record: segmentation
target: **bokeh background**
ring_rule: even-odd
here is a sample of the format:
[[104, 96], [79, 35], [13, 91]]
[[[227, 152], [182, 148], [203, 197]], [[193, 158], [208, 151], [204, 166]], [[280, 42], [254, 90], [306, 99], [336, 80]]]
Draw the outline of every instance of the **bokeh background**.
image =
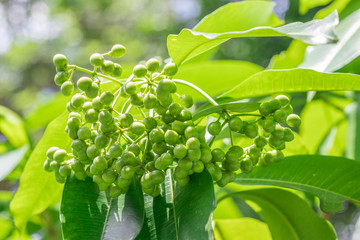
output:
[[[219, 7], [231, 1], [227, 0], [74, 0], [0, 0], [0, 104], [14, 111], [22, 120], [29, 137], [28, 141], [31, 147], [35, 146], [47, 124], [65, 108], [65, 100], [58, 93], [58, 88], [53, 81], [55, 70], [52, 63], [52, 56], [57, 53], [65, 54], [70, 62], [82, 66], [89, 66], [89, 56], [95, 52], [107, 52], [116, 42], [126, 46], [128, 52], [121, 61], [128, 64], [135, 64], [144, 59], [154, 56], [168, 57], [166, 46], [167, 35], [177, 33], [183, 28], [192, 28], [202, 18]], [[212, 55], [212, 59], [232, 59], [250, 61], [267, 68], [272, 56], [287, 49], [292, 40], [284, 38], [245, 38], [231, 40], [221, 46]], [[32, 219], [28, 225], [28, 232], [33, 239], [61, 239], [57, 206], [44, 212], [42, 216]], [[311, 20], [319, 10], [323, 9], [335, 1], [327, 0], [316, 0], [320, 5], [300, 14], [300, 0], [273, 0], [276, 4], [275, 13], [286, 22], [303, 21]], [[26, 156], [11, 174], [4, 180], [0, 181], [0, 225], [11, 219], [8, 209], [9, 200], [18, 185], [18, 180], [25, 163]], [[349, 239], [356, 230], [356, 222], [360, 214], [355, 206], [349, 205], [346, 210], [330, 219], [338, 231], [339, 239]], [[360, 8], [360, 0], [346, 0], [347, 3], [340, 13], [340, 18], [344, 18]], [[0, 123], [0, 155], [14, 148], [6, 135], [1, 132], [1, 120]], [[0, 240], [4, 237], [0, 228]], [[0, 121], [2, 114], [0, 108]]]

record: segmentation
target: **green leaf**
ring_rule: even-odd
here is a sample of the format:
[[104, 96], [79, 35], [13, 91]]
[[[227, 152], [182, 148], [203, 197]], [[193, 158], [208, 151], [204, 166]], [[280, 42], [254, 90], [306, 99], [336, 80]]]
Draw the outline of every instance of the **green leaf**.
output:
[[299, 67], [304, 68], [311, 69], [323, 72], [332, 72], [339, 69], [349, 63], [353, 60], [360, 55], [360, 9], [350, 15], [342, 21], [336, 28], [337, 35], [339, 36], [339, 41], [335, 44], [330, 44], [318, 46], [309, 46], [306, 51], [305, 60]]
[[228, 110], [234, 113], [238, 113], [251, 112], [257, 111], [259, 106], [259, 103], [233, 102], [229, 102], [231, 103], [218, 104], [220, 105], [210, 107], [196, 112], [193, 115], [193, 120], [196, 120], [204, 116], [211, 115], [209, 114], [215, 113], [219, 113], [224, 110]]
[[20, 147], [24, 145], [28, 144], [28, 137], [23, 121], [20, 116], [11, 110], [5, 107], [0, 105], [0, 132], [4, 134], [7, 138], [10, 143], [11, 144], [16, 148]]
[[[301, 120], [302, 122], [300, 126], [300, 134], [305, 144], [309, 150], [309, 154], [315, 154], [320, 145], [331, 129], [335, 125], [340, 121], [344, 120], [345, 118], [344, 112], [339, 110], [335, 108], [331, 105], [319, 99], [310, 102], [306, 104], [301, 114]], [[339, 101], [335, 103], [339, 106]]]
[[215, 220], [215, 226], [214, 231], [215, 235], [215, 239], [220, 240], [230, 240], [228, 239], [237, 240], [271, 240], [271, 234], [267, 225], [261, 221], [250, 218], [241, 218], [237, 219], [227, 219]]
[[[290, 240], [307, 239], [311, 240], [324, 239], [336, 239], [336, 235], [333, 228], [331, 226], [327, 221], [319, 217], [306, 202], [295, 194], [285, 190], [274, 188], [267, 188], [261, 189], [252, 190], [230, 193], [229, 196], [238, 196], [244, 199], [261, 217], [268, 226], [271, 232], [272, 239], [277, 240], [281, 240], [286, 239]], [[219, 206], [221, 203], [219, 198], [219, 200]]]
[[299, 12], [303, 15], [308, 12], [311, 8], [317, 7], [323, 5], [325, 5], [331, 2], [333, 0], [300, 0], [300, 5]]
[[[185, 61], [194, 57], [232, 38], [249, 37], [278, 37], [285, 36], [300, 40], [306, 43], [313, 44], [325, 44], [331, 42], [335, 42], [337, 38], [334, 32], [334, 26], [338, 24], [338, 16], [336, 12], [321, 20], [315, 20], [305, 23], [295, 22], [276, 28], [270, 27], [276, 25], [268, 19], [273, 19], [273, 14], [269, 11], [273, 6], [271, 2], [257, 1], [246, 1], [242, 2], [229, 4], [213, 13], [210, 19], [204, 18], [194, 30], [184, 29], [177, 35], [169, 35], [167, 41], [167, 45], [170, 56], [178, 66]], [[245, 26], [240, 23], [243, 18], [247, 18], [254, 22], [253, 26]], [[227, 15], [229, 11], [237, 13], [233, 14]], [[226, 20], [227, 24], [220, 24], [217, 22], [225, 22]]]
[[346, 109], [346, 113], [348, 125], [347, 138], [346, 153], [346, 157], [360, 161], [360, 147], [359, 149], [360, 143], [360, 95], [359, 93], [355, 93], [355, 101]]
[[236, 183], [242, 184], [259, 185], [272, 185], [296, 189], [302, 191], [309, 192], [319, 197], [322, 202], [321, 208], [327, 212], [336, 212], [343, 209], [342, 202], [347, 199], [356, 201], [360, 201], [360, 189], [355, 187], [352, 183], [356, 183], [360, 181], [360, 175], [358, 174], [360, 170], [360, 162], [341, 157], [337, 157], [314, 155], [299, 155], [295, 156], [287, 157], [281, 162], [273, 164], [267, 167], [256, 167], [251, 173], [247, 174], [242, 173], [237, 176]]
[[70, 139], [64, 130], [67, 122], [67, 113], [65, 112], [50, 123], [47, 128], [42, 139], [39, 142], [30, 156], [25, 167], [20, 179], [20, 186], [11, 202], [10, 207], [16, 227], [22, 231], [25, 229], [26, 223], [31, 216], [41, 213], [50, 205], [58, 201], [61, 195], [62, 185], [55, 181], [54, 173], [45, 172], [43, 168], [44, 161], [46, 160], [46, 153], [47, 149], [53, 146], [56, 146], [63, 149], [69, 148], [70, 144]]
[[96, 240], [103, 239], [127, 239], [125, 240], [135, 239], [142, 227], [144, 215], [144, 209], [143, 194], [138, 180], [134, 180], [127, 193], [119, 196], [118, 198], [111, 198], [104, 191], [100, 191], [96, 183], [94, 183], [90, 177], [83, 181], [77, 180], [75, 177], [67, 178], [64, 188], [61, 204], [61, 219], [63, 235], [64, 239], [92, 239]]
[[48, 102], [44, 104], [39, 106], [33, 111], [28, 115], [26, 116], [25, 120], [26, 128], [30, 130], [41, 128], [45, 126], [51, 122], [54, 119], [59, 116], [62, 112], [66, 110], [65, 106], [68, 101], [69, 103], [70, 97], [66, 97], [59, 93], [58, 93]]
[[277, 55], [274, 55], [271, 60], [269, 64], [268, 69], [288, 69], [295, 68], [301, 64], [303, 62], [306, 48], [307, 46], [308, 45], [298, 40], [293, 40], [292, 42], [286, 51], [284, 51]]
[[[252, 63], [243, 61], [218, 60], [216, 61], [206, 61], [190, 64], [182, 65], [175, 77], [181, 79], [185, 80], [194, 84], [210, 95], [213, 96], [217, 95], [229, 90], [250, 76], [263, 70], [262, 67]], [[186, 93], [191, 95], [195, 100], [199, 99], [199, 93], [192, 89], [188, 87], [178, 84], [179, 93]], [[226, 79], [226, 81], [222, 80]]]
[[8, 175], [17, 165], [24, 157], [30, 146], [26, 145], [18, 149], [5, 153], [0, 155], [0, 181]]
[[189, 183], [184, 187], [177, 186], [171, 177], [167, 176], [163, 190], [160, 196], [153, 198], [145, 194], [145, 211], [147, 223], [143, 230], [140, 234], [137, 239], [146, 240], [191, 239], [213, 239], [212, 224], [212, 213], [216, 205], [213, 182], [212, 178], [206, 170], [201, 173], [191, 175]]
[[[333, 0], [331, 4], [326, 6], [326, 7], [319, 10], [316, 14], [314, 18], [315, 19], [319, 19], [323, 18], [328, 15], [332, 12], [336, 10], [340, 15], [340, 17], [342, 17], [340, 13], [352, 2], [352, 0]], [[357, 0], [353, 1], [354, 3]], [[355, 8], [355, 10], [357, 9], [359, 8]], [[306, 0], [308, 1], [310, 0]]]
[[360, 91], [360, 75], [339, 73], [321, 73], [313, 70], [305, 69], [292, 69], [290, 70], [266, 70], [258, 73], [250, 77], [231, 90], [221, 95], [222, 96], [232, 97], [236, 99], [241, 99], [267, 95], [286, 92], [296, 92], [319, 91], [342, 91], [347, 90]]

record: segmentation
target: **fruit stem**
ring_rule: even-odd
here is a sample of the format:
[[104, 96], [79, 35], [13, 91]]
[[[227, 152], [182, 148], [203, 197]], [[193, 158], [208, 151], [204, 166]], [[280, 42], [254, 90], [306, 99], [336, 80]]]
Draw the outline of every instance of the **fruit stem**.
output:
[[[122, 84], [124, 83], [116, 79], [106, 75], [100, 73], [96, 73], [96, 75], [109, 80], [120, 84], [120, 85], [124, 85]], [[84, 68], [80, 67], [76, 65], [69, 65], [69, 67], [74, 68], [72, 69], [82, 71], [88, 73], [92, 75], [94, 75], [94, 72]]]
[[216, 106], [220, 105], [211, 97], [205, 92], [201, 89], [195, 85], [189, 82], [179, 79], [172, 79], [174, 82], [189, 86], [190, 87], [197, 91], [201, 94], [206, 98], [207, 98], [209, 102], [215, 106]]

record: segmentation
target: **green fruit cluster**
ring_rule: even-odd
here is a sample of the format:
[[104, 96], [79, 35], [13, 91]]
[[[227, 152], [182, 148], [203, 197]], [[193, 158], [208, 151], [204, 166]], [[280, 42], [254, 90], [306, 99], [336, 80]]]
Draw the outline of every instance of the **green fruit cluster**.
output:
[[[298, 127], [300, 120], [292, 111], [288, 98], [280, 96], [260, 105], [261, 119], [246, 121], [228, 112], [206, 128], [198, 123], [194, 123], [191, 109], [195, 103], [189, 94], [178, 95], [177, 90], [177, 83], [172, 77], [179, 71], [174, 63], [163, 64], [158, 58], [152, 58], [142, 64], [135, 65], [131, 77], [124, 79], [120, 79], [122, 71], [121, 65], [105, 59], [107, 55], [117, 59], [125, 54], [125, 48], [117, 43], [107, 54], [93, 53], [89, 59], [94, 71], [86, 70], [74, 65], [69, 65], [65, 56], [58, 54], [53, 58], [57, 71], [55, 78], [56, 84], [60, 85], [63, 95], [72, 96], [66, 107], [69, 113], [65, 131], [72, 140], [70, 153], [57, 147], [49, 148], [44, 166], [46, 171], [54, 171], [56, 180], [62, 184], [68, 176], [73, 175], [80, 180], [90, 177], [98, 184], [100, 190], [108, 190], [111, 197], [116, 197], [127, 192], [134, 177], [139, 178], [144, 192], [154, 197], [160, 194], [161, 186], [168, 172], [172, 173], [178, 186], [185, 186], [191, 179], [191, 174], [200, 173], [206, 168], [220, 187], [235, 180], [237, 172], [250, 172], [255, 165], [266, 165], [283, 159], [281, 150], [285, 148], [285, 142], [293, 140], [294, 136], [291, 129], [281, 126], [285, 123], [292, 127]], [[246, 148], [233, 145], [225, 151], [219, 148], [211, 148], [212, 142], [207, 141], [205, 137], [208, 132], [214, 138], [220, 134], [225, 125], [232, 131], [254, 140], [254, 144]], [[120, 86], [116, 92], [103, 91], [99, 80], [103, 78], [114, 81]], [[74, 70], [81, 70], [90, 75], [81, 77], [76, 81], [77, 90], [75, 90], [72, 78]], [[267, 145], [275, 150], [265, 151]], [[121, 99], [122, 107], [117, 106]]]

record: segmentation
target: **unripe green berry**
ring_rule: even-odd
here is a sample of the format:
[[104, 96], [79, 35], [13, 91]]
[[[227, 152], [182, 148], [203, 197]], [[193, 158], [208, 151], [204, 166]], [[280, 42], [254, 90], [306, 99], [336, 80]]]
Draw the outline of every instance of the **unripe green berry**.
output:
[[214, 121], [216, 122], [212, 122], [208, 125], [208, 129], [207, 127], [209, 134], [210, 134], [214, 136], [218, 135], [218, 133], [219, 135], [222, 129], [221, 123], [218, 121]]
[[220, 162], [224, 161], [225, 155], [225, 153], [220, 148], [216, 148], [212, 150], [212, 160], [215, 162]]
[[189, 149], [188, 152], [187, 157], [188, 155], [188, 158], [192, 161], [199, 161], [201, 157], [201, 152], [200, 148], [192, 148], [194, 149]]
[[114, 70], [111, 75], [112, 76], [116, 78], [120, 78], [122, 74], [123, 70], [122, 66], [120, 64], [116, 63], [114, 63]]
[[185, 158], [187, 154], [187, 149], [185, 145], [181, 144], [178, 144], [174, 147], [173, 152], [174, 156], [179, 159]]
[[242, 128], [243, 123], [241, 119], [238, 117], [233, 116], [233, 118], [232, 116], [229, 122], [229, 126], [230, 130], [235, 132], [239, 132]]
[[84, 115], [85, 121], [89, 123], [95, 123], [98, 119], [98, 112], [93, 109], [89, 109], [89, 111], [88, 109]]
[[58, 150], [60, 149], [57, 147], [51, 147], [47, 150], [46, 154], [48, 159], [49, 158], [51, 160], [55, 159], [54, 158], [54, 153]]
[[271, 113], [275, 112], [276, 110], [281, 108], [281, 105], [280, 100], [276, 99], [270, 99], [272, 100], [268, 101], [271, 111]]
[[113, 102], [114, 98], [114, 96], [111, 92], [107, 91], [105, 92], [103, 92], [100, 96], [100, 102], [104, 105], [109, 105]]
[[287, 106], [282, 108], [283, 111], [285, 111], [286, 115], [289, 115], [293, 113], [293, 108], [289, 103]]
[[139, 92], [140, 93], [138, 93], [131, 95], [130, 100], [130, 101], [132, 105], [140, 107], [143, 106], [144, 102], [143, 101], [143, 94]]
[[140, 122], [133, 122], [129, 128], [130, 131], [135, 134], [139, 136], [140, 135], [144, 133], [146, 129], [145, 128], [144, 124]]
[[86, 100], [84, 96], [80, 94], [75, 94], [71, 99], [71, 105], [75, 108], [81, 108], [85, 102], [85, 100]]
[[169, 110], [170, 114], [175, 117], [179, 115], [181, 113], [182, 109], [181, 105], [178, 103], [172, 103], [171, 105], [170, 103]]
[[97, 157], [93, 160], [93, 164], [95, 168], [96, 168], [101, 172], [107, 168], [108, 166], [108, 164], [105, 158], [101, 156], [98, 157]]
[[212, 175], [214, 181], [219, 181], [222, 177], [222, 172], [220, 168], [219, 167], [215, 167]]
[[90, 88], [93, 82], [92, 82], [91, 78], [87, 77], [81, 77], [77, 82], [77, 86], [80, 90], [85, 91]]
[[257, 147], [261, 149], [265, 146], [266, 146], [267, 142], [266, 138], [262, 136], [258, 136], [254, 139], [254, 143], [256, 146]]
[[125, 83], [124, 85], [124, 89], [125, 93], [129, 95], [130, 96], [134, 94], [136, 94], [137, 88], [136, 89], [136, 85], [135, 83], [130, 81], [130, 82]]
[[207, 164], [205, 163], [210, 163], [212, 159], [212, 154], [210, 150], [211, 149], [203, 149], [205, 148], [201, 149], [201, 156], [200, 160], [204, 163]]
[[153, 152], [154, 152], [158, 155], [160, 155], [164, 153], [168, 150], [167, 147], [166, 143], [164, 142], [157, 142], [152, 145]]
[[151, 179], [154, 184], [160, 184], [165, 181], [165, 176], [164, 172], [163, 172], [159, 170], [155, 170], [150, 173], [150, 177]]
[[60, 70], [64, 70], [66, 69], [68, 65], [68, 61], [66, 57], [62, 54], [56, 54], [53, 58], [53, 62], [56, 68]]
[[86, 96], [89, 98], [94, 98], [98, 95], [99, 91], [99, 87], [97, 83], [93, 82], [89, 88], [85, 91]]
[[67, 73], [63, 71], [59, 71], [61, 72], [57, 72], [54, 78], [54, 81], [56, 85], [61, 86], [64, 82], [68, 80], [69, 78]]
[[189, 108], [193, 106], [193, 99], [190, 95], [186, 94], [180, 96], [180, 101], [181, 105], [185, 107], [185, 108]]
[[287, 117], [286, 122], [290, 127], [294, 127], [295, 128], [300, 126], [301, 122], [301, 120], [299, 116], [295, 114], [291, 114]]
[[160, 64], [159, 60], [155, 58], [150, 58], [152, 59], [149, 59], [146, 63], [147, 70], [151, 72], [155, 72], [159, 69], [160, 65]]
[[102, 175], [102, 180], [106, 183], [110, 184], [114, 182], [115, 181], [117, 177], [117, 173], [114, 171], [110, 169], [108, 169], [104, 171]]
[[284, 128], [284, 140], [287, 142], [289, 142], [293, 140], [294, 139], [294, 135], [291, 129], [287, 128]]
[[61, 149], [57, 150], [54, 154], [53, 158], [56, 162], [60, 163], [64, 161], [65, 160], [67, 156], [67, 152], [65, 150]]
[[174, 145], [178, 142], [179, 138], [178, 134], [176, 134], [178, 133], [172, 130], [167, 130], [165, 133], [164, 138], [165, 142], [170, 145]]
[[90, 56], [90, 61], [91, 65], [95, 67], [99, 67], [103, 66], [105, 60], [103, 56], [102, 55], [98, 53], [95, 53]]
[[84, 140], [89, 139], [91, 136], [91, 130], [87, 127], [83, 126], [81, 127], [80, 127], [77, 133], [79, 139]]
[[100, 152], [98, 148], [97, 149], [95, 145], [90, 145], [86, 150], [86, 154], [90, 159], [94, 159], [96, 157], [100, 155]]
[[197, 162], [193, 162], [193, 166], [192, 170], [196, 173], [201, 173], [204, 169], [204, 163], [200, 161], [195, 161]]
[[108, 124], [112, 123], [113, 119], [112, 114], [108, 111], [104, 111], [106, 110], [102, 111], [101, 111], [98, 116], [98, 118], [100, 122], [101, 123], [105, 125], [110, 125]]
[[281, 104], [282, 107], [286, 107], [290, 102], [289, 98], [287, 96], [283, 95], [278, 95], [275, 99], [279, 100]]
[[122, 45], [121, 44], [117, 44], [112, 47], [110, 52], [109, 55], [114, 58], [118, 58], [122, 57], [125, 53], [126, 52], [126, 48]]
[[113, 185], [112, 184], [109, 188], [109, 196], [112, 198], [116, 198], [120, 196], [120, 195], [125, 193], [127, 191], [125, 191], [121, 188], [117, 186]]
[[65, 81], [61, 86], [61, 91], [64, 96], [69, 96], [73, 93], [74, 89], [74, 84], [70, 81]]
[[283, 139], [284, 137], [284, 128], [280, 125], [276, 125], [276, 126], [275, 130], [271, 133], [271, 135], [279, 139]]
[[173, 63], [167, 63], [164, 68], [164, 71], [165, 75], [170, 76], [172, 76], [176, 74], [178, 70], [177, 66]]
[[281, 123], [285, 123], [287, 116], [286, 112], [284, 110], [280, 109], [279, 109], [275, 111], [274, 114], [274, 120], [278, 123], [283, 124]]
[[272, 111], [271, 108], [270, 104], [267, 102], [263, 102], [265, 103], [261, 103], [259, 107], [259, 112], [264, 116], [268, 116], [271, 112]]
[[133, 117], [130, 113], [126, 113], [121, 115], [120, 114], [119, 119], [121, 127], [125, 128], [130, 127], [130, 126], [133, 122], [134, 121]]
[[128, 144], [127, 151], [133, 152], [135, 156], [139, 156], [139, 155], [141, 151], [140, 146], [138, 144], [134, 143], [133, 143], [129, 145]]
[[121, 156], [122, 154], [122, 149], [120, 145], [116, 144], [112, 144], [109, 149], [108, 152], [109, 156], [112, 158], [117, 158]]
[[136, 65], [133, 69], [133, 73], [136, 77], [140, 77], [140, 78], [145, 76], [147, 72], [147, 68], [143, 65], [139, 64], [140, 65]]
[[145, 126], [146, 130], [151, 130], [157, 127], [157, 122], [155, 118], [153, 117], [148, 117], [150, 116], [146, 117], [143, 119], [143, 123]]
[[189, 182], [190, 180], [189, 176], [187, 176], [183, 178], [175, 178], [175, 180], [178, 186], [182, 187], [186, 186]]
[[250, 138], [255, 138], [257, 136], [258, 132], [258, 125], [257, 127], [256, 123], [248, 123], [245, 128], [245, 135], [249, 137]]
[[144, 103], [144, 107], [148, 109], [152, 109], [152, 108], [156, 107], [157, 101], [157, 99], [155, 95], [150, 93], [146, 94], [145, 94], [143, 101]]
[[270, 119], [266, 119], [263, 124], [263, 128], [266, 132], [270, 133], [274, 131], [276, 126], [276, 124], [274, 120]]
[[107, 146], [109, 142], [109, 138], [106, 135], [102, 134], [98, 134], [100, 135], [96, 136], [95, 141], [95, 145], [98, 149], [102, 149], [106, 147]]
[[71, 167], [67, 164], [62, 165], [59, 169], [59, 174], [64, 177], [66, 177], [70, 175], [71, 173]]
[[197, 138], [191, 137], [193, 138], [189, 138], [186, 142], [186, 147], [189, 149], [200, 149], [200, 142]]
[[70, 117], [72, 118], [69, 118], [67, 122], [67, 127], [70, 129], [68, 130], [73, 130], [77, 131], [80, 128], [81, 122], [78, 118], [74, 117]]
[[121, 156], [121, 160], [126, 164], [129, 165], [136, 165], [137, 159], [136, 161], [136, 157], [134, 153], [129, 151], [125, 151]]
[[240, 162], [240, 168], [242, 172], [247, 173], [251, 172], [252, 168], [253, 168], [253, 164], [251, 159], [250, 158], [246, 158], [241, 161]]
[[175, 82], [169, 79], [162, 79], [158, 84], [156, 91], [159, 96], [160, 93], [160, 95], [164, 93], [175, 93], [177, 89]]
[[101, 67], [101, 71], [105, 74], [110, 75], [114, 72], [115, 68], [115, 66], [113, 62], [108, 60], [105, 60], [103, 65]]

